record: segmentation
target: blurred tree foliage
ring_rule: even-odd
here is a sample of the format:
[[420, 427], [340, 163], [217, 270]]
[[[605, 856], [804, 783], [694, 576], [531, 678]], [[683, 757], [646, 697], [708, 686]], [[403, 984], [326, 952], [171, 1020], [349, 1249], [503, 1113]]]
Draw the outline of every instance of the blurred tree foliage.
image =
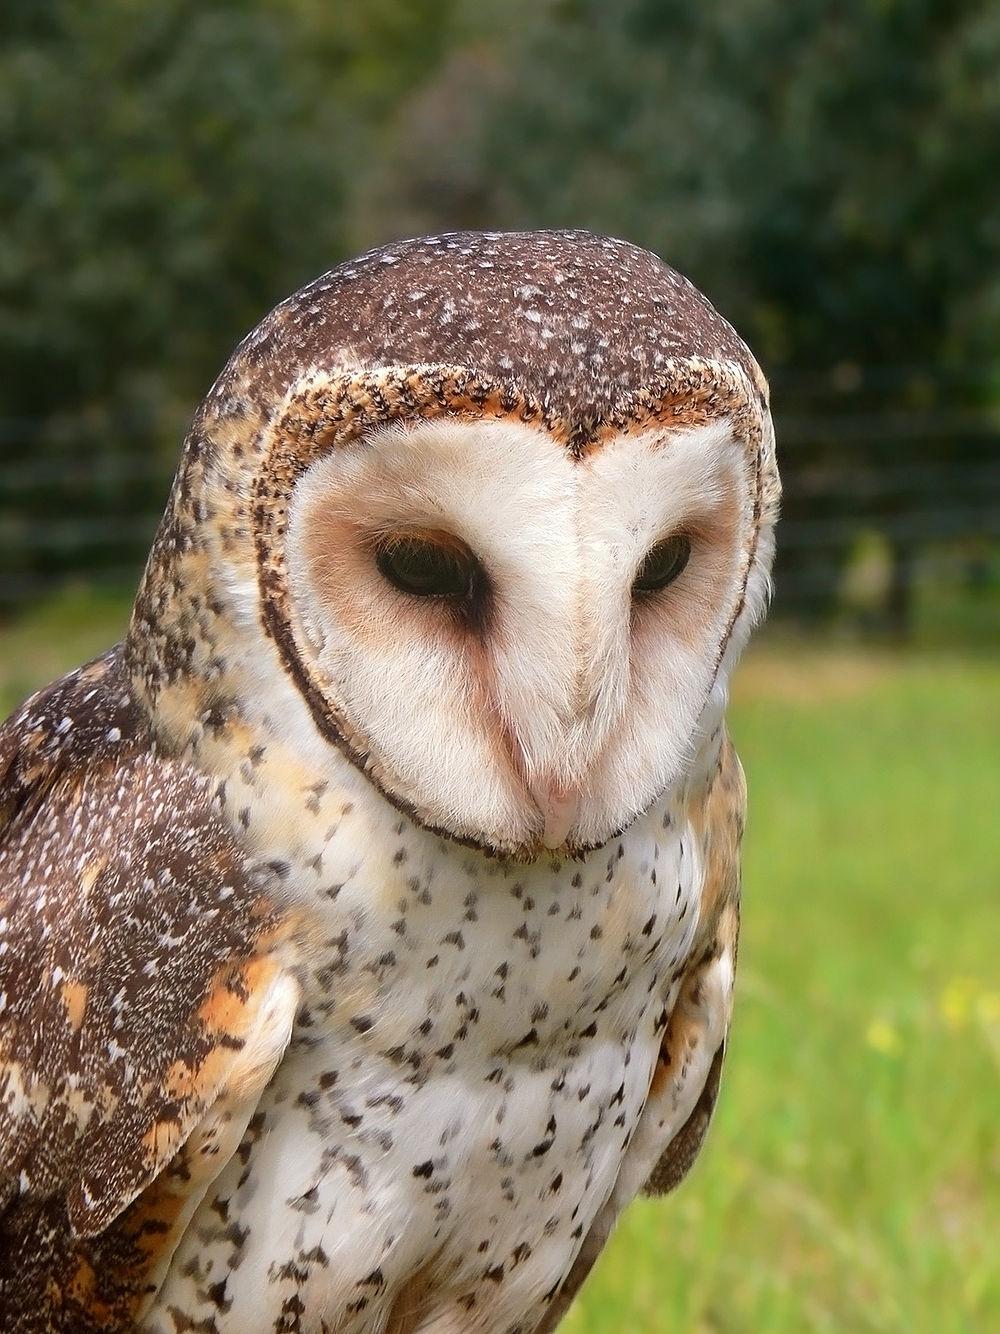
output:
[[[787, 518], [827, 537], [791, 546], [803, 612], [827, 611], [850, 532], [844, 522], [877, 493], [880, 515], [906, 514], [906, 488], [822, 486], [822, 478], [912, 458], [958, 490], [945, 510], [965, 515], [982, 497], [968, 494], [969, 462], [982, 440], [960, 421], [998, 399], [994, 355], [1000, 340], [1000, 218], [994, 195], [1000, 160], [1000, 9], [970, 0], [735, 1], [712, 7], [664, 0], [180, 0], [5, 0], [0, 58], [0, 184], [7, 223], [0, 240], [0, 352], [5, 370], [0, 441], [6, 458], [53, 465], [24, 474], [14, 517], [0, 521], [3, 566], [42, 573], [65, 566], [72, 543], [36, 548], [28, 538], [35, 520], [150, 509], [149, 474], [131, 465], [154, 451], [173, 457], [178, 426], [238, 338], [275, 300], [349, 253], [395, 236], [458, 227], [587, 226], [645, 243], [690, 275], [746, 335], [779, 387], [778, 408], [799, 427], [783, 464], [790, 483]], [[919, 410], [934, 426], [859, 458], [846, 422], [907, 420]], [[905, 619], [910, 528], [885, 526], [896, 560], [895, 617]], [[796, 487], [799, 471], [821, 484]], [[108, 558], [110, 535], [94, 539]]]

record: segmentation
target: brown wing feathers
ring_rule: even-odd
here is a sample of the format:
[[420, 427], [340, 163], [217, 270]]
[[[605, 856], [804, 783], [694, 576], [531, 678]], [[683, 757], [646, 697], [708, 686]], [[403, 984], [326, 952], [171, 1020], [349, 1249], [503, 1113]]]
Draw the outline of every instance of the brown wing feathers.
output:
[[[260, 1058], [260, 1023], [276, 1025], [277, 1038], [264, 1044], [276, 1063], [290, 1022], [289, 1003], [261, 1012], [285, 963], [282, 950], [289, 928], [213, 806], [210, 783], [185, 766], [157, 755], [130, 696], [116, 650], [33, 697], [0, 731], [0, 1253], [25, 1256], [23, 1266], [0, 1266], [0, 1328], [25, 1328], [31, 1312], [47, 1307], [58, 1329], [114, 1328], [134, 1307], [143, 1278], [185, 1207], [184, 1185], [170, 1181], [101, 1238], [170, 1160], [228, 1087], [236, 1083], [244, 1100], [271, 1072]], [[240, 1071], [249, 1038], [255, 1068]], [[94, 1262], [118, 1249], [115, 1265]]]

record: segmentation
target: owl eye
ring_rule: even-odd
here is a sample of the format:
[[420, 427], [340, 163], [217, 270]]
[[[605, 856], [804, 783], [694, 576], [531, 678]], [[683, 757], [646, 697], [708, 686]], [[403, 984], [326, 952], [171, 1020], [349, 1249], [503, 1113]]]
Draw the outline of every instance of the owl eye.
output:
[[471, 551], [455, 539], [444, 541], [413, 535], [401, 535], [383, 543], [376, 551], [375, 561], [380, 573], [396, 588], [413, 596], [464, 599], [472, 595], [479, 581], [481, 567]]
[[640, 566], [633, 583], [633, 591], [643, 593], [661, 590], [677, 579], [687, 565], [691, 552], [690, 538], [682, 534], [676, 534], [657, 543], [648, 551]]

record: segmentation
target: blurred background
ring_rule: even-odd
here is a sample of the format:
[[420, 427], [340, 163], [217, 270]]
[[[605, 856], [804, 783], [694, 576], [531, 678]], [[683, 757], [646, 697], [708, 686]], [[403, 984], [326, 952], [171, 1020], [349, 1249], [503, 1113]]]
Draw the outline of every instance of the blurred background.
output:
[[190, 415], [240, 336], [290, 291], [350, 254], [396, 237], [456, 228], [589, 227], [648, 245], [692, 278], [746, 337], [771, 379], [785, 495], [772, 621], [739, 678], [733, 721], [751, 785], [742, 986], [722, 1108], [702, 1163], [672, 1203], [636, 1207], [569, 1320], [570, 1331], [983, 1330], [1000, 1327], [997, 1115], [1000, 997], [995, 960], [1000, 857], [1000, 6], [963, 0], [731, 0], [719, 6], [647, 0], [4, 0], [0, 52], [0, 363], [0, 704], [9, 709], [21, 695], [120, 636]]

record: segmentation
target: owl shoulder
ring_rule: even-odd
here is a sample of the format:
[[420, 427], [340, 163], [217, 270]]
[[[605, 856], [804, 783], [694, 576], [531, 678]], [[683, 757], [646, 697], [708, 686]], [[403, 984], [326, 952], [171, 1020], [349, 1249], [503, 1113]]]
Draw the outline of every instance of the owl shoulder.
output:
[[20, 1203], [61, 1198], [72, 1234], [92, 1237], [110, 1224], [157, 1176], [219, 1099], [237, 1094], [245, 1101], [263, 1088], [287, 1043], [298, 995], [289, 969], [292, 921], [275, 896], [272, 874], [250, 862], [215, 799], [211, 781], [181, 760], [159, 754], [131, 691], [119, 647], [32, 696], [0, 730], [0, 1232]]

